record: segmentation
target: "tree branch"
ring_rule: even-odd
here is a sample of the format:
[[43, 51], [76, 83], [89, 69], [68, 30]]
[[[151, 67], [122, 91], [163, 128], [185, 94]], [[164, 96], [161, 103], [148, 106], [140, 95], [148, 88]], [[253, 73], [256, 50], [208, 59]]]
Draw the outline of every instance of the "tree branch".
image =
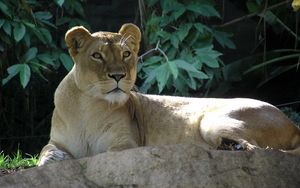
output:
[[155, 48], [153, 48], [149, 50], [140, 56], [138, 57], [138, 61], [144, 62], [143, 61], [143, 57], [155, 51], [157, 51], [161, 53], [164, 57], [167, 62], [169, 61], [169, 60], [167, 56], [163, 50], [159, 48], [160, 41], [158, 41]]
[[222, 27], [226, 27], [228, 26], [244, 20], [247, 19], [251, 18], [252, 17], [257, 16], [257, 14], [258, 14], [265, 11], [274, 9], [284, 5], [288, 3], [291, 3], [292, 0], [286, 0], [284, 1], [279, 3], [271, 6], [269, 7], [268, 7], [262, 11], [255, 12], [241, 17], [235, 19], [220, 25], [215, 25], [214, 27], [218, 28]]

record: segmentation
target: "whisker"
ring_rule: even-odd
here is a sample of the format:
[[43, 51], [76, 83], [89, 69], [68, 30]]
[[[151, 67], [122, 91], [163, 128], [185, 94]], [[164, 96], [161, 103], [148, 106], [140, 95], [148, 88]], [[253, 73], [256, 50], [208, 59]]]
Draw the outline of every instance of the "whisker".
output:
[[131, 35], [130, 35], [125, 38], [125, 35], [123, 35], [121, 39], [123, 40], [120, 40], [120, 44], [122, 48], [124, 45], [127, 46], [126, 43], [127, 40], [131, 38], [135, 38]]
[[129, 35], [124, 41], [124, 43], [130, 38], [135, 38], [131, 35]]
[[123, 46], [125, 44], [123, 42], [125, 38], [125, 34], [123, 34], [120, 40], [120, 45]]

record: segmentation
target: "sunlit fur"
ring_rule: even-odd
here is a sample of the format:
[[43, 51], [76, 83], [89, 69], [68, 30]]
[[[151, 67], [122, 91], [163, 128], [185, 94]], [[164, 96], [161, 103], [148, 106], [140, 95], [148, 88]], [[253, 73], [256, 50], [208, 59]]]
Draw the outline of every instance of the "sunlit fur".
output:
[[[272, 148], [295, 154], [300, 154], [300, 131], [282, 112], [272, 105], [258, 100], [237, 98], [237, 99], [195, 98], [169, 96], [147, 95], [131, 91], [136, 78], [137, 58], [141, 36], [140, 30], [134, 24], [124, 24], [118, 33], [103, 32], [91, 33], [83, 27], [74, 27], [67, 32], [65, 39], [71, 55], [75, 63], [73, 68], [57, 87], [54, 99], [55, 107], [53, 114], [49, 144], [44, 147], [41, 153], [39, 165], [46, 164], [54, 160], [85, 157], [108, 151], [121, 150], [140, 146], [151, 145], [194, 143], [208, 149], [216, 149], [221, 145], [223, 139], [233, 140], [246, 149], [251, 150], [259, 148]], [[126, 56], [122, 57], [125, 51]]]

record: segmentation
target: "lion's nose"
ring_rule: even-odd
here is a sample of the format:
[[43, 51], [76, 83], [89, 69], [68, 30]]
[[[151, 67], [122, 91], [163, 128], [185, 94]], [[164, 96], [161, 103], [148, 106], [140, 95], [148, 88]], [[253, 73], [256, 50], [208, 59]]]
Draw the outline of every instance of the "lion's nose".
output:
[[125, 74], [127, 73], [119, 73], [113, 74], [109, 73], [108, 76], [108, 77], [112, 78], [118, 82], [127, 75]]

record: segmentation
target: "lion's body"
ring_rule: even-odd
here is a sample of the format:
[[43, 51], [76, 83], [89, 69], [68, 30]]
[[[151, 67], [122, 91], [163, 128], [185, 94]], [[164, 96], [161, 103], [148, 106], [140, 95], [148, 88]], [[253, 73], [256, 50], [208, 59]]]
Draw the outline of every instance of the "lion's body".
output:
[[252, 145], [258, 146], [263, 148], [268, 147], [280, 149], [292, 149], [299, 145], [300, 139], [300, 132], [294, 125], [283, 113], [273, 106], [267, 103], [256, 100], [240, 98], [232, 99], [200, 98], [175, 97], [167, 96], [162, 96], [135, 94], [139, 101], [140, 106], [136, 113], [142, 118], [137, 122], [142, 125], [145, 133], [145, 144], [150, 145], [184, 143], [198, 143], [204, 141], [214, 148], [220, 146], [223, 138], [239, 141], [242, 145], [244, 140]]
[[131, 24], [127, 24], [122, 27], [119, 33], [111, 33], [103, 32], [91, 34], [82, 27], [76, 27], [68, 31], [66, 35], [66, 42], [75, 64], [73, 68], [60, 84], [55, 92], [55, 108], [53, 114], [51, 131], [49, 144], [42, 149], [39, 166], [54, 160], [85, 157], [112, 150], [119, 150], [141, 146], [186, 143], [196, 143], [208, 148], [217, 148], [221, 144], [223, 139], [229, 139], [235, 141], [245, 148], [250, 149], [257, 147], [269, 147], [277, 149], [288, 150], [293, 153], [299, 153], [300, 141], [300, 132], [288, 118], [275, 107], [267, 103], [251, 99], [217, 99], [146, 95], [131, 91], [136, 78], [136, 62], [140, 38], [140, 33], [137, 27]]

